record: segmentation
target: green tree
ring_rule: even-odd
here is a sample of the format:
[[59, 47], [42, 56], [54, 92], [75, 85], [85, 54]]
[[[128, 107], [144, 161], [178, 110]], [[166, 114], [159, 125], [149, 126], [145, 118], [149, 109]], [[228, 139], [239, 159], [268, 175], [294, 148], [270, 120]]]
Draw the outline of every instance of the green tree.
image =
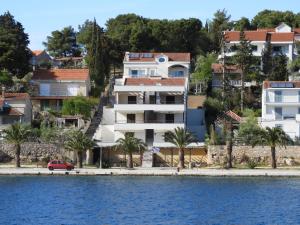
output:
[[25, 33], [22, 24], [14, 20], [14, 17], [8, 12], [7, 12], [0, 16], [0, 71], [6, 70], [13, 75], [18, 75], [16, 76], [21, 77], [30, 71], [30, 67], [29, 63], [31, 56], [31, 52], [28, 47], [29, 41], [28, 34]]
[[197, 140], [192, 133], [189, 132], [183, 128], [179, 127], [176, 127], [174, 131], [170, 131], [168, 132], [164, 135], [165, 141], [174, 144], [178, 149], [179, 161], [178, 166], [181, 170], [182, 169], [185, 167], [184, 162], [184, 150], [188, 145], [192, 143], [197, 142]]
[[211, 80], [212, 72], [212, 68], [211, 70], [212, 64], [216, 62], [217, 57], [215, 53], [208, 53], [204, 56], [205, 55], [200, 55], [197, 59], [194, 73], [192, 75], [192, 80], [196, 82], [199, 81], [204, 82], [208, 82]]
[[286, 147], [287, 144], [292, 143], [292, 141], [290, 138], [281, 128], [277, 127], [271, 128], [267, 127], [266, 129], [260, 129], [262, 130], [258, 133], [254, 133], [259, 138], [255, 138], [252, 143], [253, 147], [259, 144], [266, 145], [270, 146], [271, 150], [271, 164], [273, 169], [276, 169], [277, 165], [276, 164], [276, 148], [277, 146], [282, 147]]
[[217, 10], [217, 11], [214, 15], [214, 17], [212, 21], [209, 25], [209, 34], [212, 41], [212, 49], [217, 52], [221, 51], [220, 50], [223, 32], [224, 31], [229, 29], [232, 27], [232, 23], [230, 21], [231, 16], [229, 15], [227, 15], [227, 11], [224, 9], [222, 10]]
[[83, 166], [83, 153], [87, 150], [91, 149], [94, 145], [93, 141], [89, 139], [86, 135], [79, 130], [75, 130], [66, 134], [66, 140], [64, 144], [65, 149], [73, 152], [76, 153], [77, 157], [77, 166], [78, 168], [82, 168]]
[[240, 108], [242, 112], [244, 109], [244, 87], [245, 77], [249, 74], [251, 66], [253, 66], [255, 59], [252, 53], [252, 48], [251, 41], [246, 40], [245, 34], [242, 30], [240, 33], [240, 42], [237, 48], [236, 55], [235, 53], [234, 60], [235, 62], [241, 70], [241, 89], [240, 94], [241, 92], [240, 103]]
[[60, 57], [73, 57], [80, 56], [81, 54], [80, 49], [77, 43], [76, 38], [76, 33], [74, 29], [70, 26], [67, 26], [69, 27], [66, 27], [61, 30], [56, 30], [51, 33], [51, 36], [47, 36], [47, 41], [43, 43], [47, 49], [47, 50], [51, 56], [59, 58]]
[[135, 152], [139, 152], [140, 153], [146, 149], [146, 145], [141, 139], [135, 138], [133, 134], [131, 133], [125, 133], [125, 134], [124, 138], [119, 138], [116, 143], [117, 143], [116, 149], [122, 150], [125, 154], [128, 154], [127, 167], [129, 168], [133, 168], [133, 158], [132, 154]]
[[288, 69], [288, 58], [283, 54], [281, 53], [273, 57], [272, 62], [272, 71], [270, 75], [270, 80], [277, 81], [281, 81], [283, 80], [288, 81], [289, 72]]
[[260, 28], [273, 28], [277, 26], [282, 22], [286, 23], [287, 24], [292, 27], [299, 27], [300, 25], [300, 19], [299, 14], [294, 14], [293, 12], [289, 11], [284, 11], [268, 10], [264, 10], [260, 12], [253, 18], [252, 23], [253, 27]]
[[12, 77], [7, 70], [3, 70], [1, 71], [0, 72], [0, 85], [3, 86], [8, 87], [13, 85], [13, 82]]
[[244, 17], [242, 17], [242, 18], [234, 23], [234, 29], [238, 31], [245, 30], [251, 30], [252, 26], [251, 28], [251, 24], [248, 18]]
[[89, 118], [91, 115], [91, 111], [94, 105], [94, 102], [83, 96], [77, 96], [67, 99], [63, 100], [62, 113], [64, 115], [81, 115], [85, 117], [83, 118]]
[[15, 149], [15, 155], [16, 159], [15, 161], [15, 165], [18, 169], [20, 166], [20, 160], [21, 144], [27, 141], [30, 136], [31, 132], [30, 131], [30, 127], [26, 125], [22, 125], [19, 123], [13, 123], [9, 128], [4, 130], [4, 139], [9, 143], [13, 144]]
[[263, 50], [262, 55], [262, 60], [263, 68], [262, 70], [265, 76], [265, 77], [269, 78], [271, 75], [273, 67], [272, 63], [273, 59], [273, 53], [272, 46], [270, 42], [271, 41], [268, 41], [266, 46]]

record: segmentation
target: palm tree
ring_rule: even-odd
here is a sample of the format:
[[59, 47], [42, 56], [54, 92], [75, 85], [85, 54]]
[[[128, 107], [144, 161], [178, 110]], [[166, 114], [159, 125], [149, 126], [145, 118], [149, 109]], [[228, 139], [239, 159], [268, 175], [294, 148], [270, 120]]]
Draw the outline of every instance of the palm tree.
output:
[[190, 144], [197, 141], [193, 134], [189, 132], [183, 128], [179, 127], [176, 127], [174, 131], [170, 131], [168, 132], [164, 135], [165, 141], [174, 144], [179, 150], [179, 160], [178, 167], [182, 169], [183, 167], [184, 169], [184, 149]]
[[259, 144], [267, 145], [271, 147], [271, 164], [273, 169], [276, 169], [277, 165], [276, 164], [276, 146], [282, 147], [286, 147], [287, 143], [292, 143], [292, 140], [290, 138], [281, 128], [277, 127], [272, 128], [266, 127], [267, 128], [261, 130], [257, 136], [259, 138], [257, 138], [253, 141], [252, 146], [253, 147]]
[[117, 144], [116, 149], [120, 149], [120, 150], [124, 151], [125, 154], [128, 154], [127, 165], [128, 168], [133, 168], [133, 160], [132, 153], [135, 152], [140, 152], [140, 153], [146, 149], [146, 144], [140, 139], [134, 137], [132, 133], [125, 133], [125, 134], [124, 138], [120, 138], [117, 140]]
[[13, 123], [9, 128], [4, 130], [4, 139], [9, 143], [13, 144], [15, 149], [15, 153], [16, 157], [15, 165], [18, 169], [20, 166], [20, 158], [21, 144], [27, 141], [30, 135], [30, 130], [29, 126], [25, 125], [21, 125], [20, 123]]
[[83, 154], [86, 150], [90, 149], [94, 146], [94, 142], [90, 139], [83, 133], [79, 130], [74, 130], [67, 134], [65, 144], [64, 142], [64, 146], [67, 150], [74, 151], [77, 155], [77, 166], [78, 168], [82, 168]]

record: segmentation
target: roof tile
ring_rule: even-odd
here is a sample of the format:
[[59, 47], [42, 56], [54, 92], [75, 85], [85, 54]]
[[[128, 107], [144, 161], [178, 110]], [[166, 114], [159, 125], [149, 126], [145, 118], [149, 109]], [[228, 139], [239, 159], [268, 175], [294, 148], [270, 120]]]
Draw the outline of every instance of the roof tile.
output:
[[89, 70], [87, 69], [53, 69], [51, 70], [40, 70], [34, 71], [33, 75], [32, 80], [88, 80], [89, 74]]

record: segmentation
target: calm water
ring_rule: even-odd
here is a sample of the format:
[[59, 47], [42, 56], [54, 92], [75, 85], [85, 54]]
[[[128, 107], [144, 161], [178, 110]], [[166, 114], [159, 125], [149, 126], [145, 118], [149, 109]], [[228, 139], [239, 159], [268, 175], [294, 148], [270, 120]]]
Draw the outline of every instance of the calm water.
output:
[[39, 177], [35, 176], [17, 177], [11, 177], [1, 176], [0, 181], [0, 225], [14, 224], [21, 225], [51, 224], [55, 225], [62, 224], [173, 224], [300, 224], [300, 179], [242, 178], [212, 178], [190, 177]]

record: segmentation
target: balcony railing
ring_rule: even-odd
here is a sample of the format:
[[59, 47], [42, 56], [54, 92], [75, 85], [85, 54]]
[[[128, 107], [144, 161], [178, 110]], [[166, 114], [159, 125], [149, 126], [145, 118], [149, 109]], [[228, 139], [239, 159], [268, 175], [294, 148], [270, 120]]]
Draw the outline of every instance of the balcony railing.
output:
[[175, 124], [180, 123], [184, 123], [184, 120], [180, 120], [164, 119], [159, 119], [153, 120], [148, 119], [144, 120], [118, 120], [114, 123], [119, 124], [128, 124], [126, 123], [133, 124], [142, 124], [147, 123], [145, 124], [150, 123], [171, 123]]
[[167, 104], [184, 104], [184, 101], [183, 100], [169, 101], [163, 100], [159, 100], [161, 101], [153, 101], [152, 103], [152, 101], [148, 103], [140, 101], [131, 101], [123, 102], [123, 101], [116, 104], [152, 104], [150, 105], [154, 104], [152, 105]]

